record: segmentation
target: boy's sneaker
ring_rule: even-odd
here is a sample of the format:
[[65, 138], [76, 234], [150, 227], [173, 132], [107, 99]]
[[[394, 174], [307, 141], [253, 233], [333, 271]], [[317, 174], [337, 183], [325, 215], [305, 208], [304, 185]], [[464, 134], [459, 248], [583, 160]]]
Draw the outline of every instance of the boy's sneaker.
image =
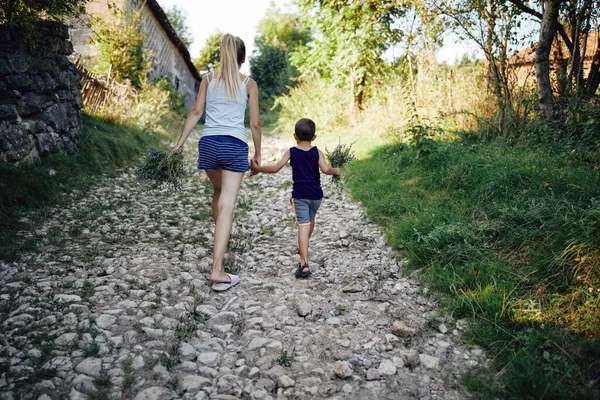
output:
[[308, 264], [299, 264], [297, 269], [295, 273], [295, 277], [298, 278], [308, 278], [312, 273]]

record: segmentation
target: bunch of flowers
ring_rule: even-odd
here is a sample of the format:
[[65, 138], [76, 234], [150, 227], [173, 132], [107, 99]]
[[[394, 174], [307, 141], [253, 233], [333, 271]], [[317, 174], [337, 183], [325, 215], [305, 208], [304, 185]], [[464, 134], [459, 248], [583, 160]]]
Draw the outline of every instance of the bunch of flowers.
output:
[[[335, 168], [342, 168], [348, 163], [357, 159], [355, 155], [354, 151], [352, 151], [352, 144], [346, 145], [341, 144], [339, 141], [338, 144], [330, 153], [326, 148], [325, 155], [329, 164]], [[333, 176], [332, 179], [334, 183], [339, 183], [340, 179], [340, 176]]]
[[154, 147], [149, 147], [147, 156], [143, 164], [138, 167], [136, 174], [139, 181], [153, 189], [164, 187], [169, 187], [174, 193], [181, 189], [181, 178], [186, 175], [183, 162], [183, 156], [182, 151], [178, 151], [172, 154]]

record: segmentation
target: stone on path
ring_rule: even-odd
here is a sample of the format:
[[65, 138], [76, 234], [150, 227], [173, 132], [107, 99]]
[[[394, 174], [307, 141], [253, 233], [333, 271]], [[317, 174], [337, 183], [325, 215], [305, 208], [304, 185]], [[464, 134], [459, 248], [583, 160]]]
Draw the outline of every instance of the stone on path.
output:
[[396, 374], [397, 370], [395, 364], [390, 360], [383, 360], [380, 364], [378, 370], [380, 375], [385, 376], [391, 376]]
[[99, 376], [102, 368], [102, 360], [98, 358], [86, 358], [78, 364], [74, 369], [78, 372], [90, 376], [96, 377]]
[[114, 325], [117, 320], [117, 319], [114, 315], [108, 314], [101, 314], [96, 320], [96, 324], [99, 328], [104, 329], [108, 329], [113, 325]]
[[356, 281], [354, 281], [348, 285], [342, 288], [342, 292], [347, 293], [355, 293], [362, 292], [362, 288], [360, 282], [355, 280]]
[[366, 378], [368, 381], [379, 380], [380, 378], [380, 372], [375, 368], [371, 368], [367, 370], [366, 374]]
[[310, 304], [302, 302], [297, 307], [298, 316], [305, 317], [311, 313], [311, 308]]
[[392, 326], [391, 331], [394, 335], [405, 338], [408, 337], [413, 336], [416, 332], [414, 329], [407, 326], [404, 323], [400, 321], [394, 321], [394, 322]]
[[333, 373], [339, 378], [344, 379], [349, 377], [352, 375], [353, 371], [352, 367], [348, 361], [337, 361], [334, 366]]
[[420, 354], [419, 356], [421, 363], [425, 368], [430, 369], [438, 369], [440, 359], [437, 357], [432, 356], [425, 354]]
[[295, 385], [295, 381], [291, 378], [286, 375], [282, 375], [277, 379], [277, 383], [278, 387], [285, 388], [293, 387]]
[[156, 387], [150, 387], [143, 390], [139, 392], [134, 398], [134, 400], [172, 400], [177, 398], [176, 393], [169, 389], [162, 387], [154, 386]]

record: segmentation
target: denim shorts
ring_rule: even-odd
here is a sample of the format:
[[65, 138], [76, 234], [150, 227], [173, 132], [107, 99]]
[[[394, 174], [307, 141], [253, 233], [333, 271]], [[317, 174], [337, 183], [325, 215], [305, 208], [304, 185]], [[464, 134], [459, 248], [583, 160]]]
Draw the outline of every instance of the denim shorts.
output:
[[310, 220], [315, 218], [318, 210], [321, 204], [321, 200], [300, 199], [296, 199], [292, 198], [291, 202], [294, 213], [295, 219], [298, 226], [310, 224]]
[[234, 172], [245, 172], [249, 169], [248, 152], [248, 144], [232, 136], [220, 135], [202, 136], [198, 144], [198, 150], [199, 154], [198, 163], [198, 169], [209, 170], [221, 169]]

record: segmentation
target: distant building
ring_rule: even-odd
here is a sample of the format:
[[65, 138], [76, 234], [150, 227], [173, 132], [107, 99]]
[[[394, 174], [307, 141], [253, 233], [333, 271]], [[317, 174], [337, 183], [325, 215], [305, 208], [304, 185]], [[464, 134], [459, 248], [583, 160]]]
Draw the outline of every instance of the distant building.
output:
[[[536, 48], [535, 46], [522, 49], [508, 58], [508, 64], [514, 76], [512, 78], [519, 87], [535, 87], [536, 83], [536, 73], [534, 60]], [[582, 61], [583, 72], [583, 76], [588, 78], [592, 72], [594, 60], [598, 51], [598, 47], [600, 44], [600, 31], [592, 31], [588, 34], [587, 43], [585, 46], [586, 51]], [[571, 58], [570, 53], [565, 43], [557, 38], [553, 41], [550, 54], [550, 58], [551, 68], [556, 71], [562, 70]], [[553, 84], [556, 85], [556, 76], [554, 73], [551, 78]], [[580, 44], [583, 49], [583, 42]]]
[[92, 59], [99, 53], [96, 45], [89, 43], [93, 33], [90, 27], [90, 16], [102, 18], [111, 15], [110, 6], [124, 7], [125, 10], [142, 9], [142, 26], [148, 37], [144, 45], [153, 55], [151, 72], [149, 78], [153, 79], [165, 76], [169, 77], [177, 90], [183, 94], [188, 110], [193, 106], [199, 87], [201, 78], [191, 59], [189, 52], [169, 22], [163, 10], [156, 0], [91, 0], [86, 7], [86, 15], [82, 15], [79, 21], [74, 21], [70, 30], [70, 37], [74, 47], [74, 52], [80, 54], [84, 57]]

